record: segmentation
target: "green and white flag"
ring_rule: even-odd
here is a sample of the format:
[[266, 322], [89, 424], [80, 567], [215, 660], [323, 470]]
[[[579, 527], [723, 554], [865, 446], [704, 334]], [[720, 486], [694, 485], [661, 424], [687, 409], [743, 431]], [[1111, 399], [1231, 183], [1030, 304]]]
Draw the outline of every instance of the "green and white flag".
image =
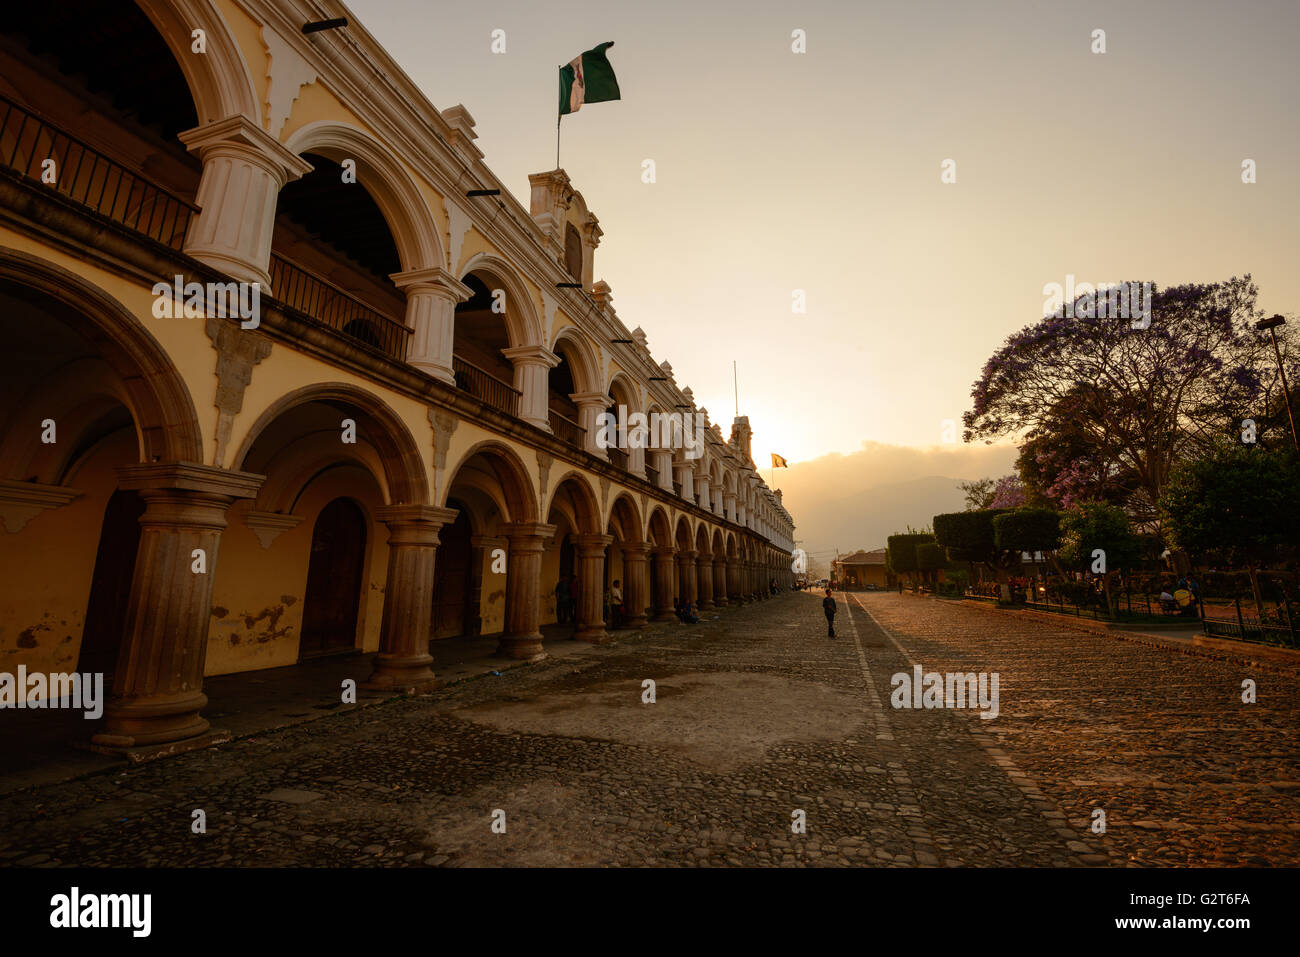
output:
[[576, 112], [585, 104], [620, 99], [620, 92], [614, 72], [606, 56], [607, 49], [615, 44], [611, 41], [602, 44], [582, 54], [567, 65], [559, 67], [560, 90], [559, 107], [560, 116]]

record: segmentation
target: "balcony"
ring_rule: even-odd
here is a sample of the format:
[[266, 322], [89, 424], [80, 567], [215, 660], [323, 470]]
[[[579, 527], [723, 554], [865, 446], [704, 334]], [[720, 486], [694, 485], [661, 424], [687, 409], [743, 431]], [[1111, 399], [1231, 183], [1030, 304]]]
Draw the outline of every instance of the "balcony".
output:
[[453, 356], [453, 369], [457, 387], [487, 404], [511, 416], [517, 415], [519, 393], [512, 385], [458, 356]]
[[[8, 99], [0, 97], [0, 162], [41, 189], [52, 190], [104, 217], [174, 250], [181, 251], [191, 217], [197, 212], [197, 207], [154, 184]], [[41, 183], [45, 160], [53, 160], [57, 179], [55, 184]]]
[[658, 487], [659, 485], [659, 471], [648, 465], [645, 468], [647, 481], [653, 486]]
[[610, 463], [625, 471], [628, 469], [629, 460], [629, 456], [627, 452], [614, 447], [611, 447], [606, 450]]
[[274, 297], [280, 304], [307, 318], [329, 327], [401, 361], [405, 359], [408, 339], [412, 331], [405, 323], [372, 308], [353, 295], [325, 280], [319, 278], [273, 252], [270, 273]]
[[549, 415], [549, 423], [554, 434], [562, 441], [578, 449], [585, 449], [586, 430], [577, 423], [552, 409]]

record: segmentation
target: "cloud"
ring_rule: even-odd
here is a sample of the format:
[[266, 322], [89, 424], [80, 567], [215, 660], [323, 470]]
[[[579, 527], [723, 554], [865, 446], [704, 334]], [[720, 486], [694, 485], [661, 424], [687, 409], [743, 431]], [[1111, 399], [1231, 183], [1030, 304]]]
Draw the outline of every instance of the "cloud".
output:
[[964, 497], [957, 483], [988, 476], [999, 477], [1012, 471], [1017, 449], [1008, 445], [958, 445], [921, 448], [864, 441], [861, 450], [847, 455], [832, 453], [777, 471], [775, 481], [796, 524], [795, 536], [808, 554], [826, 563], [838, 548], [841, 553], [884, 546], [887, 536], [907, 529], [929, 527], [935, 514], [963, 509]]

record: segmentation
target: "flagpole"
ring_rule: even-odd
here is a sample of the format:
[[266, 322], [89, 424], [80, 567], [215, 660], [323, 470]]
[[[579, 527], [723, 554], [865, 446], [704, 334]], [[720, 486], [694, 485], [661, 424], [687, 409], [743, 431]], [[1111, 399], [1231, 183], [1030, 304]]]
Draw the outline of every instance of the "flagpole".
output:
[[733, 359], [733, 384], [735, 391], [735, 403], [736, 409], [735, 416], [739, 417], [738, 404], [738, 381], [736, 367], [736, 360]]
[[557, 171], [560, 167], [560, 130], [562, 114], [557, 114], [557, 126], [556, 159], [556, 167]]

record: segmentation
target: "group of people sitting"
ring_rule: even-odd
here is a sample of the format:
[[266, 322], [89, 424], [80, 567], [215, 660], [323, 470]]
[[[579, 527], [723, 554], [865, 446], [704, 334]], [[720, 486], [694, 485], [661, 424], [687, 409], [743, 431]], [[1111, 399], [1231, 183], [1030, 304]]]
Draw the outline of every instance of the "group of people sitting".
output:
[[1199, 601], [1199, 586], [1195, 579], [1184, 577], [1180, 577], [1172, 594], [1167, 587], [1163, 588], [1159, 598], [1161, 611], [1167, 614], [1180, 614], [1190, 616], [1198, 616], [1197, 605]]

